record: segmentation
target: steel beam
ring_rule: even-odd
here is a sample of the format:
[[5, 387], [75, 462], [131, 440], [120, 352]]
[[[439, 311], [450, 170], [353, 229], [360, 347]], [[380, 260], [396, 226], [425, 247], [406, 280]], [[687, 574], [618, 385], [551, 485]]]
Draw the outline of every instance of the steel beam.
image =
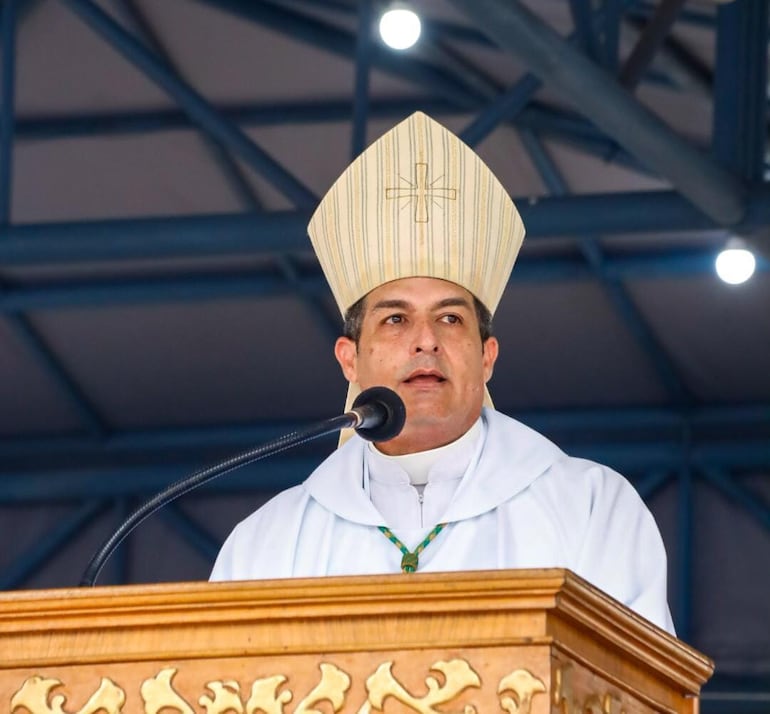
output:
[[[144, 464], [127, 467], [119, 460], [97, 466], [90, 464], [84, 448], [75, 453], [51, 451], [45, 463], [40, 460], [40, 451], [31, 452], [24, 467], [14, 467], [14, 459], [4, 458], [4, 471], [0, 473], [0, 504], [8, 505], [33, 503], [81, 501], [85, 498], [145, 498], [160, 491], [175, 480], [231, 455], [244, 446], [264, 443], [267, 438], [236, 443], [231, 435], [222, 435], [222, 441], [232, 442], [228, 449], [221, 444], [204, 452], [191, 446], [184, 449], [158, 443], [154, 457], [145, 450], [130, 452], [133, 460], [144, 454]], [[679, 438], [588, 443], [567, 439], [558, 440], [568, 454], [602, 463], [628, 476], [645, 498], [652, 498], [668, 481], [665, 475], [681, 469], [683, 461], [690, 458], [692, 468], [715, 470], [767, 471], [770, 466], [770, 439], [743, 440], [738, 438], [716, 445], [707, 440], [693, 442], [691, 453], [684, 448]], [[336, 441], [327, 439], [317, 450], [298, 456], [291, 454], [280, 455], [269, 461], [239, 469], [202, 487], [200, 493], [237, 493], [250, 492], [271, 493], [296, 485], [305, 479], [335, 447]], [[747, 489], [732, 482], [730, 500], [754, 498], [753, 515], [765, 526], [769, 511]], [[60, 469], [62, 453], [70, 464], [77, 460], [83, 464], [77, 469]], [[36, 439], [37, 447], [46, 448], [45, 439]], [[0, 453], [7, 454], [0, 444]], [[168, 458], [173, 452], [174, 462]]]
[[[277, 5], [267, 0], [256, 3], [245, 0], [198, 0], [218, 10], [264, 26], [298, 40], [350, 60], [355, 57], [355, 35], [338, 27]], [[468, 107], [477, 104], [483, 97], [475, 96], [446, 73], [428, 63], [415, 58], [395, 54], [384, 48], [372, 52], [371, 62], [373, 67], [398, 77], [415, 83], [422, 89], [429, 86], [432, 91], [462, 106]]]
[[578, 47], [582, 50], [582, 52], [595, 61], [599, 61], [600, 57], [599, 46], [596, 35], [594, 31], [592, 15], [592, 9], [590, 0], [568, 0], [570, 10], [576, 35]]
[[[703, 10], [695, 8], [685, 8], [680, 14], [680, 21], [702, 29], [713, 29], [715, 26], [715, 17], [714, 13], [707, 10]], [[626, 16], [637, 17], [647, 21], [653, 16], [658, 6], [657, 2], [649, 0], [644, 1], [638, 0], [629, 3], [626, 12]]]
[[634, 431], [653, 429], [670, 434], [679, 434], [687, 426], [697, 434], [706, 429], [734, 430], [738, 433], [744, 433], [749, 426], [770, 425], [770, 404], [756, 404], [758, 405], [706, 406], [685, 410], [676, 410], [669, 407], [653, 408], [627, 408], [612, 410], [601, 409], [539, 410], [516, 412], [515, 416], [539, 431], [577, 432]]
[[[713, 72], [711, 66], [698, 56], [674, 35], [670, 33], [664, 40], [662, 45], [657, 54], [657, 64], [670, 78], [676, 86], [696, 92], [704, 99], [711, 99], [713, 86]], [[647, 22], [627, 12], [624, 18], [626, 28], [641, 37]], [[679, 16], [681, 22], [688, 12], [684, 9]]]
[[[240, 167], [227, 151], [226, 147], [216, 139], [203, 132], [201, 135], [205, 148], [240, 201], [244, 208], [256, 211], [262, 208], [259, 200]], [[186, 81], [146, 18], [138, 8], [133, 0], [120, 0], [120, 5], [138, 30], [141, 37], [182, 81]], [[296, 272], [288, 256], [282, 255], [276, 257], [276, 262], [288, 284], [295, 288], [301, 296], [305, 297], [304, 287], [297, 278]], [[329, 333], [331, 339], [336, 339], [337, 332], [322, 303], [312, 299], [305, 299], [306, 304], [311, 313], [318, 315]]]
[[[108, 260], [113, 261], [204, 256], [273, 255], [296, 252], [309, 254], [311, 247], [305, 233], [310, 211], [282, 211], [257, 214], [222, 214], [159, 218], [87, 221], [17, 225], [0, 229], [0, 266], [27, 266], [49, 264], [74, 264]], [[713, 230], [716, 226], [677, 194], [666, 190], [623, 194], [589, 194], [560, 197], [525, 198], [516, 201], [527, 230], [528, 240], [571, 237], [578, 238], [587, 233], [610, 235], [629, 235], [640, 233]], [[750, 231], [770, 224], [770, 190], [763, 185], [753, 193], [746, 218], [736, 229]]]
[[634, 480], [633, 485], [645, 502], [651, 501], [657, 494], [661, 490], [667, 486], [672, 480], [672, 474], [664, 470], [657, 470], [647, 473], [642, 477]]
[[[15, 48], [17, 13], [21, 7], [31, 8], [31, 4], [12, 0], [7, 0], [0, 11], [2, 52], [2, 73], [0, 77], [0, 161], [0, 230], [10, 224], [13, 179], [12, 172], [12, 159], [14, 134], [15, 78]], [[33, 358], [51, 378], [68, 402], [84, 421], [93, 435], [102, 436], [106, 429], [97, 413], [75, 381], [60, 364], [45, 342], [25, 316], [7, 312], [5, 318], [15, 336], [25, 347]], [[0, 300], [5, 292], [5, 285], [0, 280]]]
[[604, 17], [602, 23], [601, 33], [603, 34], [603, 41], [601, 44], [601, 62], [610, 74], [616, 74], [619, 60], [619, 44], [621, 23], [623, 12], [623, 0], [604, 0]]
[[213, 563], [221, 546], [221, 541], [216, 538], [195, 520], [182, 511], [177, 503], [173, 502], [166, 505], [160, 512], [160, 517], [176, 531], [184, 541], [188, 543], [201, 557]]
[[356, 41], [355, 66], [355, 77], [353, 95], [352, 129], [351, 144], [351, 159], [356, 158], [366, 148], [366, 132], [369, 108], [369, 89], [370, 67], [372, 51], [373, 15], [372, 0], [360, 0], [358, 10], [358, 29]]
[[[242, 274], [224, 272], [200, 276], [145, 278], [103, 281], [97, 280], [19, 286], [0, 292], [0, 313], [16, 313], [30, 310], [150, 304], [165, 302], [178, 303], [245, 298], [270, 298], [303, 295], [309, 300], [320, 300], [330, 294], [327, 282], [322, 275], [296, 276], [292, 281], [271, 272]], [[621, 258], [604, 258], [602, 270], [609, 280], [653, 280], [663, 278], [679, 278], [713, 274], [715, 254], [710, 248], [669, 254], [625, 256]], [[581, 258], [571, 257], [528, 258], [526, 254], [520, 256], [508, 284], [584, 281], [591, 278], [592, 272]], [[759, 256], [756, 273], [767, 273], [770, 269], [770, 261]], [[335, 339], [339, 326], [335, 322]]]
[[662, 45], [686, 2], [686, 0], [662, 0], [643, 31], [630, 55], [622, 67], [619, 77], [620, 83], [631, 90], [636, 87], [652, 62], [656, 52]]
[[[671, 409], [619, 409], [518, 412], [501, 405], [501, 409], [541, 432], [555, 435], [559, 442], [605, 463], [637, 464], [634, 469], [675, 468], [682, 464], [683, 450], [678, 435], [685, 426], [693, 432], [692, 459], [694, 463], [728, 467], [733, 469], [766, 468], [770, 465], [770, 436], [747, 438], [742, 436], [749, 431], [767, 433], [770, 422], [770, 405], [716, 407], [684, 413]], [[161, 453], [166, 464], [171, 464], [170, 455], [174, 454], [175, 464], [186, 463], [192, 458], [213, 459], [224, 452], [262, 443], [308, 425], [294, 422], [261, 424], [235, 424], [195, 428], [172, 428], [114, 433], [102, 440], [76, 435], [5, 438], [0, 441], [0, 463], [5, 474], [24, 469], [43, 469], [63, 463], [80, 463], [83, 469], [94, 469], [106, 464], [111, 468], [128, 458], [149, 460], [153, 464]], [[650, 442], [623, 442], [623, 432], [650, 434]], [[614, 435], [611, 441], [597, 442], [595, 434]], [[714, 440], [711, 436], [716, 427], [724, 434], [724, 440]], [[329, 444], [319, 444], [318, 450], [326, 449]], [[111, 487], [112, 482], [105, 481], [106, 487]]]
[[523, 62], [548, 85], [558, 91], [600, 128], [665, 178], [705, 214], [721, 225], [734, 225], [740, 221], [746, 211], [746, 201], [742, 184], [719, 166], [695, 150], [668, 128], [659, 118], [636, 101], [601, 70], [567, 44], [555, 31], [540, 20], [517, 0], [451, 0], [452, 4], [466, 14], [503, 48]]
[[[0, 265], [14, 266], [89, 262], [103, 260], [141, 259], [223, 255], [306, 253], [311, 250], [305, 229], [310, 216], [310, 211], [281, 211], [256, 214], [222, 214], [176, 217], [31, 224], [0, 227]], [[715, 225], [674, 191], [645, 191], [628, 193], [588, 194], [561, 197], [521, 198], [517, 202], [529, 239], [553, 237], [577, 237], [592, 232], [606, 235], [707, 230], [715, 229]], [[746, 217], [735, 229], [749, 230], [770, 225], [770, 185], [756, 186], [750, 195]]]
[[263, 213], [223, 214], [161, 218], [152, 218], [18, 225], [0, 229], [0, 265], [89, 262], [94, 260], [149, 259], [167, 257], [214, 255], [277, 254], [295, 251], [308, 252], [312, 249], [305, 232], [311, 213], [307, 210]]
[[[35, 542], [33, 546], [22, 553], [9, 565], [4, 567], [0, 573], [0, 590], [14, 589], [23, 585], [25, 581], [41, 568], [77, 535], [83, 527], [106, 510], [107, 502], [90, 500], [69, 516], [61, 520], [57, 526]], [[73, 574], [73, 585], [77, 578], [77, 574]]]
[[167, 65], [146, 49], [144, 45], [129, 34], [117, 23], [90, 0], [63, 0], [81, 19], [165, 92], [172, 97], [200, 128], [243, 159], [299, 208], [309, 208], [317, 204], [317, 199], [311, 191], [259, 147], [241, 130], [223, 117], [199, 94], [169, 69]]
[[[225, 273], [180, 277], [140, 278], [104, 281], [94, 280], [79, 282], [69, 281], [65, 284], [43, 284], [19, 286], [0, 292], [0, 313], [15, 313], [28, 310], [151, 304], [166, 302], [178, 303], [245, 298], [270, 298], [303, 295], [309, 300], [320, 300], [330, 294], [327, 282], [321, 274], [299, 277], [289, 280], [269, 272], [253, 272], [246, 275]], [[640, 255], [603, 259], [602, 270], [607, 279], [616, 281], [690, 277], [713, 274], [715, 254], [710, 248], [668, 254]], [[592, 277], [592, 272], [581, 258], [571, 257], [528, 258], [526, 253], [518, 258], [516, 266], [509, 279], [509, 284], [584, 281]], [[758, 256], [757, 273], [767, 273], [770, 269], [770, 261]], [[340, 326], [333, 324], [335, 339]]]
[[[532, 73], [527, 73], [505, 92], [500, 93], [484, 108], [478, 114], [460, 134], [460, 138], [471, 147], [476, 146], [504, 121], [514, 123], [524, 111], [542, 86], [541, 80]], [[606, 21], [608, 14], [605, 9], [593, 13], [585, 0], [571, 0], [571, 6], [576, 25], [576, 31], [567, 38], [567, 42], [578, 43], [591, 52], [597, 52], [594, 39], [593, 25]]]
[[[252, 187], [240, 167], [221, 143], [205, 132], [200, 131], [200, 137], [206, 150], [243, 209], [255, 211], [263, 209]], [[155, 52], [159, 59], [166, 63], [170, 71], [174, 73], [183, 81], [187, 81], [162, 41], [134, 0], [118, 0], [118, 4], [138, 33], [139, 37]]]
[[718, 665], [717, 670], [710, 680], [706, 683], [701, 693], [699, 710], [703, 714], [766, 714], [770, 700], [770, 675], [765, 671], [754, 675], [748, 674], [722, 674]]
[[716, 61], [714, 85], [713, 151], [718, 161], [746, 180], [753, 181], [762, 180], [767, 144], [767, 90], [768, 0], [742, 0], [718, 6]]
[[284, 254], [276, 257], [278, 266], [288, 287], [292, 288], [291, 294], [299, 297], [312, 315], [319, 319], [321, 328], [325, 333], [331, 347], [340, 335], [340, 321], [336, 315], [332, 316], [327, 308], [327, 301], [320, 298], [331, 294], [325, 280], [320, 281], [322, 285], [318, 286], [319, 280], [312, 278], [308, 280], [299, 275], [290, 257]]
[[486, 72], [481, 70], [476, 66], [460, 51], [456, 47], [457, 43], [450, 40], [450, 36], [444, 35], [431, 25], [431, 21], [424, 18], [420, 18], [424, 28], [419, 43], [414, 49], [414, 53], [423, 59], [440, 68], [458, 84], [466, 89], [469, 98], [474, 97], [483, 98], [486, 102], [491, 101], [499, 95], [503, 85]]
[[652, 174], [651, 170], [639, 159], [630, 154], [612, 139], [604, 135], [589, 122], [575, 113], [558, 110], [531, 102], [514, 120], [514, 127], [536, 130], [542, 137], [572, 146], [582, 152], [593, 156], [608, 164], [617, 164], [647, 176]]
[[753, 492], [731, 476], [726, 467], [722, 468], [704, 463], [699, 470], [703, 478], [707, 482], [749, 515], [770, 534], [770, 503], [766, 503], [760, 495]]
[[9, 322], [14, 334], [25, 347], [29, 353], [59, 389], [60, 393], [76, 414], [77, 413], [87, 429], [93, 437], [102, 438], [106, 436], [108, 429], [96, 408], [88, 398], [76, 381], [60, 363], [56, 356], [26, 317], [15, 313], [5, 314], [5, 319]]
[[[99, 468], [84, 466], [78, 469], [51, 470], [47, 469], [0, 474], [0, 504], [8, 506], [33, 503], [76, 501], [85, 498], [112, 499], [142, 499], [159, 492], [175, 481], [200, 470], [202, 464], [187, 459], [174, 464], [154, 463], [149, 466], [107, 466]], [[243, 467], [201, 487], [197, 493], [198, 497], [206, 493], [274, 492], [300, 483], [319, 464], [323, 457], [278, 457], [261, 465]], [[133, 510], [124, 508], [122, 522]], [[214, 459], [204, 458], [200, 462], [213, 463]], [[191, 494], [183, 498], [195, 497]]]
[[[466, 25], [434, 18], [421, 16], [422, 29], [421, 38], [432, 40], [439, 38], [448, 38], [462, 42], [488, 47], [492, 44], [485, 35]], [[332, 11], [336, 13], [344, 13], [352, 17], [357, 9], [357, 0], [296, 0], [282, 0], [282, 5], [304, 5], [316, 11], [320, 8]], [[375, 7], [381, 11], [386, 5], [380, 2]]]
[[0, 226], [10, 224], [12, 193], [12, 177], [15, 109], [16, 30], [19, 0], [6, 0], [0, 11], [0, 64], [2, 68], [0, 75]]
[[542, 85], [541, 81], [532, 74], [527, 74], [510, 88], [504, 92], [479, 113], [459, 135], [462, 140], [470, 146], [475, 146], [485, 138], [503, 121], [513, 121], [527, 105]]
[[[18, 117], [16, 124], [17, 139], [24, 141], [48, 141], [78, 137], [146, 134], [156, 132], [188, 130], [193, 126], [188, 115], [178, 109], [84, 114], [66, 116], [36, 116]], [[335, 100], [317, 100], [228, 105], [217, 106], [217, 111], [229, 121], [240, 126], [276, 126], [284, 124], [305, 124], [336, 123], [349, 120], [351, 115], [351, 99], [346, 98]], [[432, 95], [415, 98], [374, 100], [369, 104], [369, 115], [374, 118], [399, 120], [420, 109], [435, 117], [469, 112], [468, 108]], [[478, 101], [473, 108], [479, 108], [483, 105]]]
[[[476, 105], [475, 112], [489, 112], [489, 116], [480, 116], [478, 120], [481, 130], [468, 128], [467, 138], [475, 144], [494, 128], [502, 115], [511, 116], [514, 125], [535, 128], [544, 136], [568, 143], [582, 151], [648, 174], [647, 168], [579, 115], [532, 102], [522, 107], [532, 95], [517, 83], [490, 105]], [[68, 138], [138, 134], [191, 129], [191, 122], [187, 115], [177, 110], [152, 111], [110, 114], [103, 113], [66, 117], [23, 117], [16, 121], [16, 136], [19, 141], [46, 141]], [[350, 117], [350, 100], [273, 103], [266, 105], [221, 106], [217, 109], [228, 121], [243, 126], [270, 126], [288, 123], [297, 124], [347, 121]], [[419, 109], [436, 118], [468, 113], [468, 109], [444, 100], [430, 97], [420, 97], [409, 99], [375, 100], [368, 102], [368, 114], [370, 118], [399, 120]], [[501, 105], [511, 101], [510, 109]], [[518, 98], [512, 94], [518, 91], [522, 93]]]
[[[622, 283], [616, 279], [609, 276], [605, 269], [606, 259], [597, 236], [586, 234], [579, 242], [580, 249], [611, 303], [642, 351], [646, 354], [671, 397], [680, 405], [691, 403], [692, 397], [676, 367], [639, 311]], [[527, 130], [521, 132], [522, 141], [532, 160], [552, 195], [567, 195], [568, 187], [557, 166], [534, 133]]]
[[328, 285], [322, 275], [302, 278], [295, 284], [273, 273], [259, 273], [240, 274], [225, 273], [193, 277], [141, 278], [118, 281], [114, 280], [79, 282], [69, 282], [65, 284], [17, 287], [0, 292], [0, 312], [16, 312], [43, 309], [55, 309], [76, 307], [155, 304], [165, 302], [178, 303], [246, 298], [261, 298], [295, 296], [300, 289], [317, 299], [329, 294]]

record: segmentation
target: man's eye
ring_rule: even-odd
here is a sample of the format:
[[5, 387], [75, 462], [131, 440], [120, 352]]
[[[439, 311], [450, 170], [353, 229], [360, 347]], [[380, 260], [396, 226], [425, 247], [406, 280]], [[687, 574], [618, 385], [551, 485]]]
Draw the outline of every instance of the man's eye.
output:
[[403, 315], [391, 315], [386, 318], [384, 322], [387, 324], [398, 324], [403, 322]]
[[449, 314], [442, 316], [441, 320], [447, 323], [452, 324], [456, 324], [461, 322], [461, 318], [457, 315], [453, 314]]

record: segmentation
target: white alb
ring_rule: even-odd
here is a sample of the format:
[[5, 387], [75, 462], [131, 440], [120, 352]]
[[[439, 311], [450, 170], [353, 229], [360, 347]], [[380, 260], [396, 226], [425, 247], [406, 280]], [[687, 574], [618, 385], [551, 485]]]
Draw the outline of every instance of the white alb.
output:
[[469, 444], [463, 458], [440, 459], [433, 467], [422, 495], [410, 484], [408, 476], [391, 461], [376, 458], [358, 436], [330, 455], [304, 482], [277, 495], [233, 530], [218, 556], [211, 580], [232, 580], [393, 573], [400, 572], [401, 553], [376, 526], [387, 525], [410, 550], [415, 548], [439, 521], [449, 524], [418, 558], [420, 572], [553, 567], [568, 568], [657, 625], [674, 633], [666, 596], [667, 571], [664, 546], [654, 519], [633, 487], [619, 473], [590, 461], [570, 457], [540, 434], [494, 410], [483, 409], [481, 435]]

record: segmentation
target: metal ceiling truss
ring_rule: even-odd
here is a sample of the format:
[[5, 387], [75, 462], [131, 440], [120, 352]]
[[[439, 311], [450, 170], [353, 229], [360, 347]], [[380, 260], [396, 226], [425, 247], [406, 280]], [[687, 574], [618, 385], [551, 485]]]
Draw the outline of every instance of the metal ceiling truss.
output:
[[[610, 277], [604, 267], [606, 259], [600, 243], [600, 237], [585, 234], [579, 241], [580, 250], [594, 275], [598, 280], [606, 295], [640, 347], [653, 364], [673, 403], [683, 406], [689, 406], [693, 400], [676, 368], [639, 312], [621, 281], [616, 277]], [[549, 191], [553, 195], [566, 195], [569, 191], [567, 185], [558, 168], [549, 155], [546, 149], [532, 131], [527, 130], [520, 133], [523, 143]]]
[[[15, 128], [15, 137], [21, 141], [42, 141], [89, 136], [126, 135], [189, 129], [192, 125], [186, 114], [177, 110], [106, 113], [64, 117], [30, 117], [18, 119]], [[604, 161], [620, 164], [647, 175], [651, 171], [579, 115], [530, 101], [518, 112], [515, 98], [507, 93], [494, 101], [501, 104], [509, 99], [511, 103], [511, 113], [507, 120], [520, 127], [536, 128], [550, 139], [572, 145]], [[350, 100], [334, 101], [288, 102], [273, 102], [263, 105], [219, 106], [218, 112], [232, 122], [245, 127], [268, 126], [287, 123], [298, 124], [313, 124], [348, 121], [351, 115]], [[371, 119], [398, 119], [419, 109], [432, 115], [444, 117], [460, 113], [468, 113], [468, 109], [442, 99], [425, 96], [418, 99], [368, 100], [367, 117]], [[533, 76], [532, 82], [540, 82]]]
[[[13, 150], [15, 109], [15, 51], [16, 41], [15, 32], [17, 17], [25, 4], [19, 0], [10, 0], [2, 6], [0, 37], [2, 44], [2, 71], [0, 93], [2, 100], [0, 107], [0, 230], [10, 225], [10, 209], [13, 183], [11, 170]], [[102, 420], [74, 380], [70, 377], [41, 337], [23, 314], [9, 313], [5, 318], [12, 332], [27, 349], [29, 354], [52, 379], [53, 383], [57, 385], [62, 396], [80, 416], [87, 431], [97, 437], [102, 436], [106, 431]], [[7, 292], [6, 284], [0, 279], [0, 298]], [[28, 1], [26, 7], [32, 7]]]
[[[654, 467], [670, 468], [688, 459], [735, 470], [763, 469], [770, 458], [766, 429], [770, 415], [770, 404], [734, 405], [684, 410], [677, 408], [642, 408], [582, 409], [535, 411], [509, 410], [536, 429], [554, 436], [570, 450], [630, 473]], [[2, 492], [11, 483], [5, 478], [15, 471], [19, 472], [52, 470], [66, 460], [88, 470], [95, 464], [104, 469], [114, 462], [157, 462], [166, 451], [173, 451], [175, 460], [184, 459], [192, 463], [260, 443], [309, 425], [301, 422], [271, 422], [256, 424], [225, 424], [205, 427], [123, 430], [100, 438], [87, 434], [23, 437], [0, 440], [0, 458], [4, 471], [0, 492], [0, 503], [7, 495]], [[685, 431], [691, 433], [689, 450], [682, 450], [680, 434]], [[44, 493], [55, 493], [58, 487], [52, 484]]]
[[15, 27], [17, 7], [17, 3], [13, 0], [4, 4], [1, 11], [0, 18], [2, 25], [0, 32], [2, 67], [0, 94], [0, 226], [8, 226], [10, 215], [12, 153], [14, 134], [15, 59], [16, 43]]
[[[376, 2], [196, 0], [355, 62], [351, 100], [215, 108], [186, 81], [133, 0], [120, 0], [117, 5], [136, 32], [132, 34], [91, 0], [60, 0], [177, 103], [179, 110], [56, 118], [14, 116], [15, 33], [36, 0], [5, 0], [0, 17], [2, 49], [0, 128], [0, 266], [17, 267], [162, 257], [270, 255], [277, 269], [258, 274], [213, 273], [114, 281], [82, 280], [29, 285], [8, 281], [0, 287], [0, 313], [82, 416], [83, 434], [0, 441], [0, 505], [52, 501], [79, 503], [61, 523], [0, 574], [0, 587], [18, 587], [66, 546], [87, 523], [109, 511], [118, 519], [138, 496], [157, 490], [207, 457], [263, 441], [298, 425], [235, 426], [114, 433], [26, 320], [24, 311], [62, 307], [298, 294], [315, 310], [329, 292], [318, 269], [299, 268], [292, 258], [310, 251], [304, 229], [318, 197], [244, 133], [244, 127], [289, 122], [351, 121], [351, 157], [363, 150], [369, 118], [401, 118], [418, 107], [438, 116], [462, 114], [474, 117], [461, 136], [475, 145], [502, 123], [515, 127], [551, 195], [519, 204], [531, 240], [572, 236], [583, 254], [544, 259], [522, 255], [511, 281], [597, 279], [671, 393], [670, 409], [565, 411], [519, 415], [539, 430], [560, 436], [573, 452], [611, 464], [630, 474], [645, 497], [674, 485], [679, 495], [677, 624], [684, 637], [690, 633], [694, 491], [705, 486], [715, 489], [770, 531], [770, 505], [743, 483], [742, 474], [770, 469], [770, 405], [708, 407], [695, 404], [673, 365], [624, 289], [626, 280], [703, 274], [711, 269], [712, 251], [705, 247], [616, 256], [602, 250], [601, 235], [731, 229], [753, 234], [770, 225], [770, 188], [763, 181], [767, 134], [767, 61], [768, 12], [765, 0], [736, 0], [709, 14], [674, 0], [657, 3], [605, 0], [597, 10], [589, 0], [568, 0], [575, 30], [569, 42], [515, 0], [451, 0], [482, 32], [442, 22], [426, 23], [427, 49], [410, 57], [391, 54], [371, 40]], [[243, 214], [11, 225], [13, 141], [39, 141], [83, 135], [165, 131], [197, 128], [222, 176], [245, 209]], [[603, 195], [572, 195], [541, 139], [564, 141], [587, 153], [668, 179], [677, 190]], [[656, 73], [659, 80], [715, 92], [711, 157], [673, 132], [627, 92]], [[444, 39], [499, 45], [532, 71], [510, 87], [502, 88], [447, 48]], [[258, 470], [248, 469], [206, 487], [215, 491], [272, 490], [291, 485], [317, 462], [313, 457], [286, 457], [271, 463], [269, 484]], [[717, 30], [717, 62], [713, 75], [670, 34], [676, 21]], [[431, 89], [419, 100], [372, 100], [368, 94], [371, 68]], [[219, 543], [181, 508], [171, 507], [162, 517], [209, 561]], [[236, 158], [284, 194], [295, 209], [266, 214]], [[301, 12], [301, 5], [326, 6], [356, 16], [357, 32], [350, 32]], [[579, 114], [532, 102], [543, 82], [569, 100]], [[618, 55], [621, 22], [639, 31], [636, 47], [621, 67]], [[131, 579], [125, 550], [112, 566], [117, 582]], [[63, 456], [83, 466], [66, 473], [55, 466]], [[112, 459], [129, 454], [137, 466], [116, 469]], [[174, 451], [175, 463], [158, 466], [159, 455]], [[706, 699], [703, 711], [721, 710]], [[331, 336], [336, 328], [325, 314]], [[759, 271], [770, 268], [760, 257]]]
[[[257, 195], [221, 138], [204, 130], [199, 130], [206, 149], [228, 184], [233, 188], [233, 192], [238, 196], [244, 209], [248, 211], [258, 212], [263, 208]], [[320, 318], [320, 323], [327, 333], [331, 342], [336, 339], [338, 327], [336, 320], [326, 310], [324, 301], [313, 300], [314, 296], [299, 278], [290, 256], [281, 253], [274, 258], [285, 283], [302, 297], [304, 303], [312, 313]], [[116, 0], [118, 5], [136, 28], [140, 39], [149, 46], [159, 59], [185, 84], [188, 84], [161, 41], [134, 0]], [[292, 195], [296, 207], [306, 207], [302, 194]], [[264, 167], [268, 173], [272, 171], [273, 163], [271, 159]], [[116, 31], [115, 27], [107, 24], [110, 33]], [[188, 112], [189, 116], [193, 116], [193, 112]], [[363, 114], [361, 122], [363, 127]]]
[[498, 0], [449, 0], [499, 43], [500, 47], [520, 60], [552, 88], [557, 90], [588, 118], [632, 153], [645, 158], [647, 164], [668, 180], [708, 216], [722, 225], [731, 225], [740, 221], [745, 211], [745, 199], [742, 185], [735, 177], [695, 150], [586, 57], [566, 43], [557, 33], [518, 2], [502, 3]]

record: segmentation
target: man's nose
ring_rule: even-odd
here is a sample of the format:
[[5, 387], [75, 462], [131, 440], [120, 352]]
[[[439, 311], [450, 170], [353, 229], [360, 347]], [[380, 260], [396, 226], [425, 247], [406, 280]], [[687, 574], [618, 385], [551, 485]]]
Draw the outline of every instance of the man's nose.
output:
[[416, 323], [413, 345], [413, 349], [415, 353], [426, 352], [431, 352], [435, 353], [439, 351], [439, 341], [432, 323], [428, 321]]

